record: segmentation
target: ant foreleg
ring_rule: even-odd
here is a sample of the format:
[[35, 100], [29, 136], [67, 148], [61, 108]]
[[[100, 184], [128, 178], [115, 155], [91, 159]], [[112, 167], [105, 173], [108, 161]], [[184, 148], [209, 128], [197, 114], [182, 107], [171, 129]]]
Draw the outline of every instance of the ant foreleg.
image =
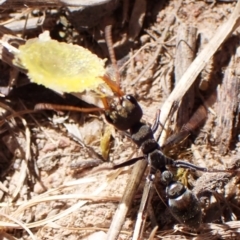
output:
[[151, 129], [154, 134], [157, 130], [160, 124], [160, 110], [158, 110], [156, 114], [155, 119], [153, 125]]
[[114, 169], [122, 168], [122, 167], [134, 165], [133, 164], [140, 160], [144, 159], [144, 156], [139, 156], [141, 157], [133, 158], [131, 159], [122, 163], [114, 165], [113, 168]]

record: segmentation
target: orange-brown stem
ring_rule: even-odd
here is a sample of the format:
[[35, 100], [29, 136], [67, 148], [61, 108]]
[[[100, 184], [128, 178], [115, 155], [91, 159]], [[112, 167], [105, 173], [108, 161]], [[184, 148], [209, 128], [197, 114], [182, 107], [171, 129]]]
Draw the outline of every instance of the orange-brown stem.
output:
[[112, 80], [106, 75], [102, 78], [106, 84], [110, 87], [112, 91], [118, 95], [120, 97], [124, 95], [123, 91], [121, 90], [117, 82]]
[[61, 105], [46, 103], [39, 103], [41, 104], [36, 104], [34, 109], [37, 110], [47, 110], [64, 111], [72, 111], [83, 112], [87, 113], [99, 111], [104, 111], [105, 109], [94, 107], [96, 108], [82, 108], [73, 106]]

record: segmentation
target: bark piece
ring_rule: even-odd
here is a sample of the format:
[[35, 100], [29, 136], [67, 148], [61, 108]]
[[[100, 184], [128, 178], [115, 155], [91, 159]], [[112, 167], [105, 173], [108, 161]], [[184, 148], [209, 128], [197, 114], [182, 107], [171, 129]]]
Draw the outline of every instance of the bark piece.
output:
[[[192, 62], [194, 60], [196, 51], [197, 33], [197, 29], [194, 27], [189, 26], [184, 24], [182, 24], [179, 28], [178, 30], [176, 44], [177, 44], [176, 48], [175, 67], [175, 80], [176, 84], [178, 83], [184, 73], [188, 68]], [[189, 119], [192, 113], [192, 112], [194, 105], [195, 91], [195, 87], [193, 84], [189, 89], [185, 96], [183, 97], [178, 111], [177, 122], [177, 128], [180, 129]]]
[[237, 134], [239, 126], [240, 101], [240, 94], [239, 96], [240, 88], [240, 73], [238, 72], [240, 67], [240, 46], [236, 50], [236, 54], [233, 55], [225, 72], [224, 77], [222, 83], [218, 86], [217, 99], [217, 105], [216, 110], [217, 114], [216, 127], [214, 135], [216, 138], [216, 142], [220, 154], [226, 154], [231, 145], [232, 140], [237, 137]]

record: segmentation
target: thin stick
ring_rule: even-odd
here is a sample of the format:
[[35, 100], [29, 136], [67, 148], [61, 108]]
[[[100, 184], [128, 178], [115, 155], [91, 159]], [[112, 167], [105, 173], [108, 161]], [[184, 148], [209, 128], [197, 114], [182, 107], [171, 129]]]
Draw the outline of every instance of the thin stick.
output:
[[150, 199], [151, 201], [151, 197], [150, 190], [151, 192], [153, 182], [147, 179], [147, 181], [145, 185], [144, 190], [142, 197], [141, 204], [138, 212], [137, 219], [135, 226], [134, 232], [132, 240], [137, 240], [140, 238], [141, 238], [144, 228], [144, 224], [142, 224], [144, 218], [145, 221], [146, 219], [146, 218], [145, 214], [147, 213], [147, 209], [149, 201]]
[[118, 236], [123, 224], [127, 213], [131, 205], [133, 197], [135, 196], [135, 193], [142, 179], [144, 173], [147, 166], [147, 161], [139, 161], [135, 164], [130, 177], [130, 180], [127, 186], [121, 201], [119, 204], [113, 219], [107, 235], [107, 240], [117, 240]]
[[107, 25], [105, 28], [105, 37], [108, 48], [109, 54], [114, 70], [115, 78], [118, 86], [120, 87], [120, 79], [119, 70], [118, 70], [116, 58], [113, 46], [112, 37], [112, 25]]

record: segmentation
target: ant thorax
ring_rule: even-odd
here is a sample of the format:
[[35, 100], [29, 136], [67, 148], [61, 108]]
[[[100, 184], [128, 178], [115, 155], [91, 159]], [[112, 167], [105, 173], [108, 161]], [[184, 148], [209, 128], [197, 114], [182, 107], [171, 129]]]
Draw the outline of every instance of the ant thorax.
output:
[[118, 129], [124, 131], [125, 131], [132, 128], [136, 123], [140, 122], [141, 119], [143, 114], [141, 108], [136, 100], [133, 96], [129, 95], [126, 95], [122, 97], [121, 96], [120, 101], [115, 101], [110, 104], [110, 109], [105, 111], [105, 116], [107, 121]]
[[159, 146], [155, 139], [154, 140], [153, 132], [150, 126], [146, 125], [145, 123], [139, 122], [140, 123], [133, 125], [135, 126], [130, 129], [130, 134], [133, 141], [137, 146], [141, 148], [141, 149], [144, 154], [148, 154], [154, 150], [159, 148]]

